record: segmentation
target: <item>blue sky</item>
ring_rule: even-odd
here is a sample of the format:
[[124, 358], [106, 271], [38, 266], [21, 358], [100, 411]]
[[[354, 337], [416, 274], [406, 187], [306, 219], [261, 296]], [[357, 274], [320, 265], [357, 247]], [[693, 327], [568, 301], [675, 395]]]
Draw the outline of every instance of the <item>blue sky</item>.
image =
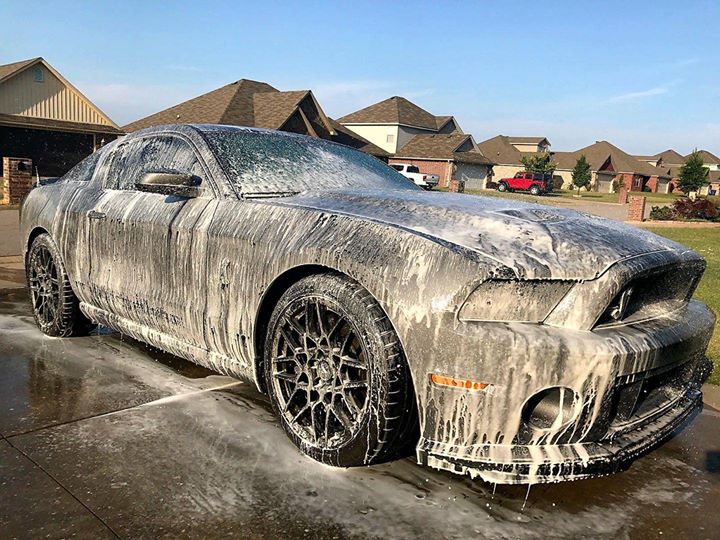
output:
[[41, 55], [121, 125], [243, 77], [265, 81], [282, 90], [312, 89], [328, 114], [337, 117], [390, 96], [401, 94], [437, 115], [454, 114], [464, 130], [480, 140], [499, 134], [547, 136], [556, 150], [572, 150], [604, 138], [632, 153], [655, 153], [671, 147], [685, 154], [697, 146], [720, 155], [720, 1], [594, 2], [302, 2], [47, 2], [3, 0], [0, 9], [3, 30], [0, 42], [0, 64]]

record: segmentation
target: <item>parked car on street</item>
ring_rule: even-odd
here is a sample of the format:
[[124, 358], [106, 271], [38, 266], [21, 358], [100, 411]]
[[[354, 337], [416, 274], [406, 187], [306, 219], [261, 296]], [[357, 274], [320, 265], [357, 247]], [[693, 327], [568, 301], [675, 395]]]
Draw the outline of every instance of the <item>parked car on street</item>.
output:
[[502, 192], [507, 191], [528, 191], [533, 195], [542, 195], [551, 192], [553, 188], [553, 184], [552, 175], [539, 173], [523, 172], [518, 172], [512, 177], [500, 179], [497, 183], [497, 189]]
[[413, 165], [407, 164], [395, 163], [390, 166], [412, 181], [417, 185], [423, 189], [430, 190], [438, 185], [440, 176], [432, 174], [421, 173], [418, 167]]
[[638, 228], [569, 210], [497, 198], [425, 192], [376, 159], [358, 150], [319, 139], [270, 130], [210, 125], [168, 125], [138, 131], [105, 145], [56, 182], [32, 188], [21, 210], [21, 235], [30, 297], [36, 323], [46, 335], [63, 337], [86, 334], [98, 323], [227, 375], [249, 380], [268, 395], [285, 431], [302, 452], [324, 463], [343, 467], [375, 464], [415, 449], [419, 463], [500, 483], [554, 482], [616, 472], [660, 443], [702, 408], [701, 385], [710, 372], [705, 353], [716, 318], [703, 303], [690, 299], [706, 265], [697, 252]]

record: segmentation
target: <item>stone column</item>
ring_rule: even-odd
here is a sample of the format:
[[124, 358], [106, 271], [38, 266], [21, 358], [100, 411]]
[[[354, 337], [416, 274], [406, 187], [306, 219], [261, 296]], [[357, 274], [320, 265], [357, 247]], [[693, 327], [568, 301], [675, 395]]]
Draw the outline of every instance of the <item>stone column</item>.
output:
[[628, 221], [643, 221], [645, 215], [646, 197], [642, 196], [629, 196], [629, 202], [627, 218]]
[[2, 204], [8, 204], [12, 205], [21, 203], [33, 187], [32, 166], [32, 160], [25, 158], [3, 157], [3, 177], [4, 179]]

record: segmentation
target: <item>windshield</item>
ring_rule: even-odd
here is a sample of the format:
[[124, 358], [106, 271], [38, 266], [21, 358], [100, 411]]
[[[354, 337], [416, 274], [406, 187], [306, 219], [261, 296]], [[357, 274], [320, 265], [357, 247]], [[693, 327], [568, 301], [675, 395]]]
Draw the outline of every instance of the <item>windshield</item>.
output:
[[307, 190], [326, 190], [347, 188], [360, 189], [394, 189], [413, 190], [420, 189], [392, 168], [372, 156], [345, 146], [314, 138], [281, 132], [227, 127], [214, 128], [207, 125], [203, 130], [207, 140], [238, 194], [247, 196], [295, 193]]

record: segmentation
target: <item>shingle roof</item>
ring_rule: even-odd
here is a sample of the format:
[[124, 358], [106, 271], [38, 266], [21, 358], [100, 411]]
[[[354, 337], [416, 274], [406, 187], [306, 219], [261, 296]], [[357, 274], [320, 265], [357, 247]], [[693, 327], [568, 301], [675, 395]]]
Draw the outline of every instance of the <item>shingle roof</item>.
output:
[[679, 153], [672, 149], [668, 149], [651, 157], [662, 159], [665, 164], [670, 164], [670, 165], [683, 163], [685, 158]]
[[40, 57], [30, 59], [2, 65], [0, 65], [0, 81], [1, 81], [13, 75], [17, 72], [20, 71], [26, 67], [41, 59]]
[[511, 144], [509, 136], [500, 135], [478, 143], [479, 148], [483, 154], [498, 164], [509, 165], [520, 165], [524, 153], [520, 152]]
[[699, 150], [698, 152], [703, 159], [704, 164], [720, 164], [720, 158], [719, 158], [710, 152], [706, 150]]
[[37, 118], [20, 115], [0, 114], [0, 125], [36, 129], [44, 129], [54, 131], [89, 133], [121, 135], [123, 131], [113, 126], [100, 124], [92, 124], [41, 118]]
[[439, 129], [453, 117], [441, 116], [437, 117], [406, 99], [399, 96], [394, 96], [344, 116], [337, 120], [342, 124], [356, 124], [360, 123], [381, 124], [401, 124], [419, 127], [435, 131]]
[[593, 144], [573, 152], [557, 152], [553, 154], [553, 159], [558, 165], [558, 169], [568, 170], [573, 168], [578, 158], [584, 154], [590, 164], [592, 170], [597, 171], [610, 159], [614, 171], [639, 174], [647, 176], [668, 176], [665, 170], [651, 165], [632, 156], [606, 141], [598, 141]]
[[[263, 92], [253, 94], [253, 100], [254, 120], [252, 125], [255, 127], [278, 129], [288, 118], [297, 106], [310, 92], [305, 90], [303, 91], [273, 92]], [[229, 124], [233, 124], [232, 118], [227, 114], [222, 123]]]
[[396, 152], [395, 158], [403, 159], [418, 158], [452, 160], [460, 162], [493, 165], [493, 161], [489, 159], [473, 146], [471, 136], [464, 134], [430, 134], [426, 135], [417, 135]]
[[259, 93], [270, 92], [279, 92], [274, 87], [262, 82], [241, 79], [237, 81], [126, 125], [124, 129], [129, 132], [155, 125], [178, 123], [220, 123], [251, 126], [255, 126], [254, 111], [254, 96]]

